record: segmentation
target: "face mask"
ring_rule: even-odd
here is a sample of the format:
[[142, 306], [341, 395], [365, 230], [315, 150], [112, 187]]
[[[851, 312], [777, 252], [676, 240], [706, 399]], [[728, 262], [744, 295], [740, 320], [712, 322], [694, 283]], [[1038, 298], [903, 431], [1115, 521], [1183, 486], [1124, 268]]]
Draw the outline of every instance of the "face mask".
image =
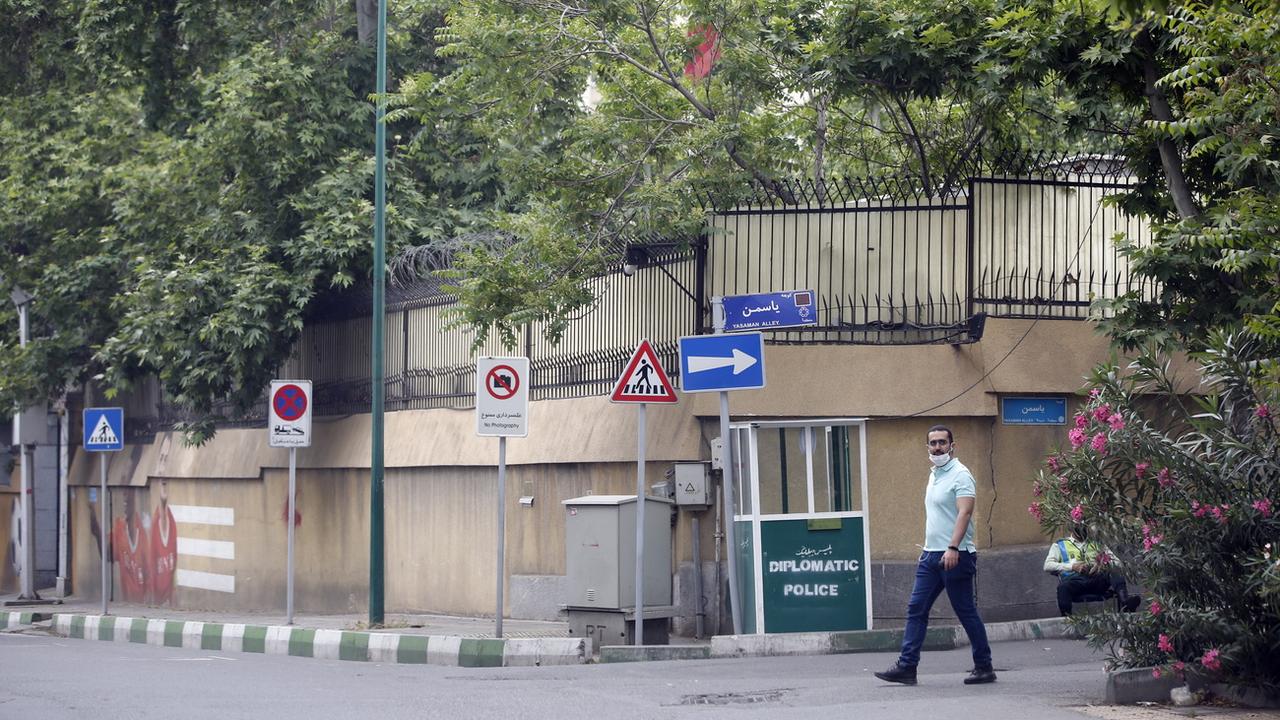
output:
[[934, 455], [930, 453], [929, 459], [935, 467], [940, 468], [946, 465], [951, 459], [950, 454]]

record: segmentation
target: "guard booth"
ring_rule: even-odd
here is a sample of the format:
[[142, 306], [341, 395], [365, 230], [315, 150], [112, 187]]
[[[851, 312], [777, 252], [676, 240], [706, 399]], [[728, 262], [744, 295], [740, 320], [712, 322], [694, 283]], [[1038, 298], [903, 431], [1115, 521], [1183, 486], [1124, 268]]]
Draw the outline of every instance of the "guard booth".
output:
[[872, 591], [869, 580], [869, 530], [867, 522], [866, 429], [864, 418], [732, 423], [735, 500], [736, 555], [743, 633], [834, 631], [871, 629]]

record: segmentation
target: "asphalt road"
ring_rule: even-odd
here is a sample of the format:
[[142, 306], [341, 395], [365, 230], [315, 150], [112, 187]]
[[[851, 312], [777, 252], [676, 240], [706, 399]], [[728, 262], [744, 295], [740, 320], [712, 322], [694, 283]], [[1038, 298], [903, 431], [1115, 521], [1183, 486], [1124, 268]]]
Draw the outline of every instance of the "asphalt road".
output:
[[555, 718], [591, 720], [624, 720], [632, 718], [862, 718], [920, 720], [927, 718], [1021, 718], [1082, 720], [1075, 708], [1101, 700], [1104, 680], [1101, 658], [1079, 641], [1000, 642], [993, 647], [999, 682], [985, 686], [966, 686], [961, 683], [971, 664], [967, 649], [926, 653], [920, 668], [920, 685], [911, 687], [884, 684], [871, 675], [894, 661], [891, 654], [872, 654], [617, 664], [545, 668], [464, 669], [434, 666], [372, 664], [238, 653], [233, 654], [0, 632], [0, 719], [154, 718], [308, 720], [327, 718]]

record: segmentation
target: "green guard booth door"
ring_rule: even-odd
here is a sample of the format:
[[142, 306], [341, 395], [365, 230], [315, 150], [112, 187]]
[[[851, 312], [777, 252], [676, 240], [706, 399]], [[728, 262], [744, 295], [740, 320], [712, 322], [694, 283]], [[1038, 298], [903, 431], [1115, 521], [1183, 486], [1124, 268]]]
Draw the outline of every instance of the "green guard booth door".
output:
[[738, 564], [744, 633], [859, 630], [871, 628], [865, 439], [865, 422], [861, 419], [824, 420], [746, 423], [733, 426], [735, 475], [739, 480], [735, 513], [738, 547], [734, 557]]

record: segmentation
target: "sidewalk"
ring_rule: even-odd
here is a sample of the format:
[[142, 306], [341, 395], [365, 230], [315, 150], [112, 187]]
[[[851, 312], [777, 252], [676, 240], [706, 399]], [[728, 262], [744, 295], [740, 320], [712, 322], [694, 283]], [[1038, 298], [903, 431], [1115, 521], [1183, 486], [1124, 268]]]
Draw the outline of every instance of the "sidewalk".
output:
[[[567, 623], [503, 619], [503, 638], [496, 638], [494, 619], [425, 614], [388, 613], [382, 628], [368, 628], [365, 614], [296, 614], [293, 626], [287, 626], [282, 613], [245, 613], [172, 609], [125, 603], [111, 603], [107, 617], [100, 614], [101, 603], [70, 598], [61, 604], [0, 609], [0, 630], [43, 629], [65, 637], [233, 652], [250, 652], [393, 663], [424, 663], [472, 667], [531, 666], [612, 662], [884, 652], [900, 648], [903, 629], [731, 636], [718, 636], [702, 641], [672, 636], [672, 646], [608, 646], [593, 649], [590, 639], [569, 637]], [[1061, 618], [988, 624], [988, 636], [993, 641], [1075, 637]], [[967, 636], [959, 626], [936, 626], [929, 630], [924, 649], [951, 649], [967, 645]]]

